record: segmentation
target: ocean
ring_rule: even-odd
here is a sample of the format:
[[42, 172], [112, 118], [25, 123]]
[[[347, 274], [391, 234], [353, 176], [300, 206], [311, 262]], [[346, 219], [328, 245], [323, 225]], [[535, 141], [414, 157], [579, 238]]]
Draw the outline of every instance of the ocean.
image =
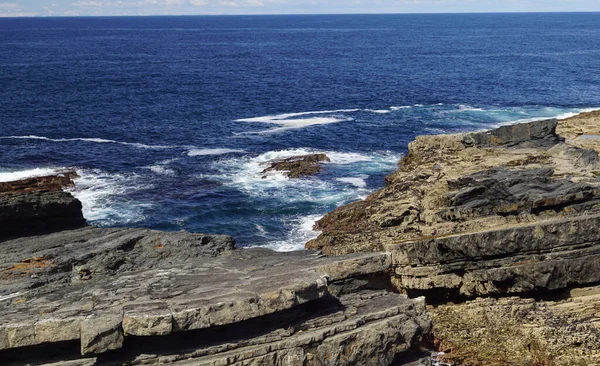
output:
[[[565, 116], [600, 108], [600, 13], [545, 14], [363, 15], [225, 16], [58, 18], [0, 18], [0, 181], [50, 173], [58, 169], [73, 168], [80, 174], [72, 193], [82, 201], [87, 222], [96, 226], [147, 227], [162, 230], [231, 234], [240, 247], [264, 246], [280, 250], [302, 249], [305, 242], [318, 234], [311, 230], [315, 220], [341, 205], [358, 200], [384, 185], [384, 177], [392, 172], [416, 135], [480, 130], [514, 122]], [[331, 158], [319, 175], [294, 181], [280, 174], [260, 175], [267, 160], [321, 151]]]

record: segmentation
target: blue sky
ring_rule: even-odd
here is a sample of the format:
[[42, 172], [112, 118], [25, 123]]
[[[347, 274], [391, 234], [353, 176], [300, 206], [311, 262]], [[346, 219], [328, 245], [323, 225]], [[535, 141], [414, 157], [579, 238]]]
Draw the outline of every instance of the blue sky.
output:
[[150, 15], [235, 14], [262, 14], [359, 13], [436, 13], [459, 12], [524, 12], [547, 11], [600, 11], [600, 0], [377, 0], [373, 1], [353, 0], [349, 1], [333, 0], [170, 0], [36, 0], [8, 1], [0, 0], [0, 16], [78, 16], [101, 15]]

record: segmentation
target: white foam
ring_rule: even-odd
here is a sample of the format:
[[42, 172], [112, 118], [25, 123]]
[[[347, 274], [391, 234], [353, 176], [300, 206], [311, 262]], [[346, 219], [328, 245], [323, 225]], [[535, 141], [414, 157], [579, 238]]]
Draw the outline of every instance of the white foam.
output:
[[160, 175], [171, 176], [175, 176], [176, 174], [174, 170], [169, 168], [165, 167], [165, 165], [154, 165], [149, 167], [150, 170], [156, 174]]
[[358, 188], [365, 188], [367, 187], [367, 183], [365, 181], [364, 177], [345, 177], [341, 178], [336, 178], [337, 181], [350, 184]]
[[84, 217], [93, 224], [108, 226], [118, 224], [128, 224], [145, 220], [144, 211], [151, 204], [132, 202], [129, 197], [133, 192], [152, 187], [148, 182], [135, 174], [111, 174], [95, 169], [77, 169], [79, 176], [74, 181], [76, 186], [68, 190], [82, 202]]
[[4, 171], [0, 172], [0, 182], [7, 182], [24, 179], [26, 178], [42, 176], [55, 174], [60, 171], [65, 169], [63, 168], [36, 168], [32, 169], [17, 171]]
[[104, 139], [100, 138], [58, 138], [58, 139], [41, 136], [31, 135], [27, 135], [25, 136], [6, 136], [0, 137], [0, 139], [27, 139], [40, 140], [54, 142], [72, 142], [77, 141], [97, 143], [111, 143], [123, 145], [132, 146], [139, 148], [150, 149], [166, 149], [177, 148], [173, 146], [161, 145], [149, 145], [138, 143], [132, 143], [113, 140]]
[[313, 111], [304, 112], [288, 113], [258, 117], [238, 119], [234, 121], [241, 122], [250, 122], [257, 123], [255, 122], [266, 123], [271, 123], [280, 124], [282, 120], [287, 120], [290, 118], [304, 116], [308, 115], [323, 114], [345, 113], [356, 112], [361, 110], [359, 109], [339, 109], [335, 110]]
[[[360, 109], [340, 109], [336, 110], [316, 111], [290, 113], [238, 119], [234, 121], [241, 122], [258, 123], [275, 124], [280, 126], [280, 127], [254, 132], [245, 132], [237, 135], [254, 134], [268, 134], [280, 132], [292, 129], [298, 129], [318, 125], [323, 125], [343, 122], [352, 121], [353, 118], [339, 116], [340, 113], [348, 113], [360, 111]], [[318, 115], [330, 114], [332, 116], [320, 116]]]
[[377, 114], [386, 114], [391, 113], [391, 110], [379, 110], [369, 109], [365, 109], [365, 111]]
[[412, 106], [393, 106], [389, 108], [393, 111], [405, 109], [410, 109], [414, 107]]
[[281, 252], [286, 252], [304, 250], [304, 244], [308, 241], [316, 238], [321, 233], [318, 231], [314, 231], [313, 227], [316, 222], [324, 216], [320, 215], [310, 215], [308, 216], [299, 217], [292, 220], [292, 228], [287, 236], [284, 240], [271, 242], [260, 246]]
[[[484, 109], [467, 105], [460, 104], [459, 106], [458, 104], [458, 111], [484, 111]], [[491, 110], [486, 110], [489, 111]]]
[[503, 126], [540, 121], [550, 119], [556, 119], [561, 120], [577, 116], [583, 113], [595, 111], [600, 110], [599, 106], [594, 108], [587, 108], [581, 109], [571, 112], [564, 112], [552, 115], [513, 120], [510, 121], [500, 122], [490, 126], [489, 127], [493, 128]]
[[221, 155], [233, 153], [244, 153], [247, 151], [239, 149], [217, 148], [213, 148], [211, 149], [192, 149], [188, 151], [187, 155], [190, 156], [198, 156], [217, 155]]

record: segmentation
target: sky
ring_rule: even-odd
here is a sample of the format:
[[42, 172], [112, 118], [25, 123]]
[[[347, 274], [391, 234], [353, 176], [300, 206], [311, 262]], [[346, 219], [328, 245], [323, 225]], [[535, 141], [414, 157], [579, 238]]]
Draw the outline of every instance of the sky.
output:
[[6, 1], [0, 0], [0, 17], [45, 16], [104, 16], [127, 15], [183, 15], [252, 14], [310, 14], [353, 13], [444, 13], [467, 12], [559, 12], [600, 11], [600, 0], [376, 0], [372, 1], [356, 0], [347, 1], [335, 0], [34, 0]]

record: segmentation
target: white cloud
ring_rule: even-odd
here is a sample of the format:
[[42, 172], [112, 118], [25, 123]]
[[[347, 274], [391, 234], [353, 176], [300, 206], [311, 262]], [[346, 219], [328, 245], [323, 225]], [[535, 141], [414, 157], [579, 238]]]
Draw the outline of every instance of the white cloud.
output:
[[189, 3], [192, 5], [197, 7], [204, 6], [208, 5], [209, 1], [207, 0], [189, 0]]
[[103, 3], [99, 1], [79, 1], [72, 3], [73, 6], [78, 7], [102, 7], [103, 5]]

